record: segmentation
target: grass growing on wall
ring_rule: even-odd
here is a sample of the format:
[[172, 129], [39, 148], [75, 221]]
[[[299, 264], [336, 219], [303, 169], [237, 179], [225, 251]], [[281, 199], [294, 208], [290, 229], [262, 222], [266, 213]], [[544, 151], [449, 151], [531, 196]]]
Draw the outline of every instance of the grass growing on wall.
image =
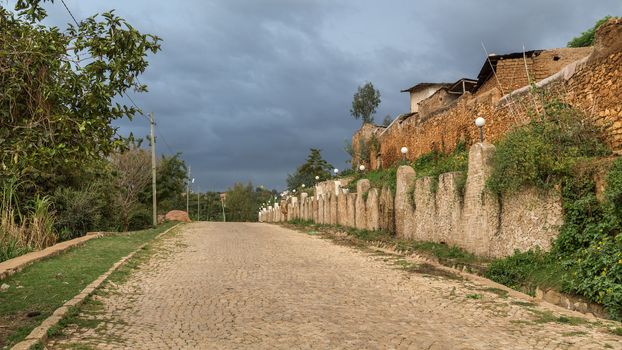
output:
[[497, 145], [495, 154], [493, 158], [493, 167], [491, 175], [486, 186], [495, 194], [502, 195], [514, 192], [526, 186], [532, 186], [542, 189], [549, 189], [558, 184], [565, 178], [573, 176], [573, 168], [578, 164], [590, 158], [606, 156], [612, 152], [605, 144], [602, 130], [592, 123], [588, 122], [589, 118], [579, 111], [559, 101], [553, 101], [545, 105], [543, 114], [532, 119], [530, 123], [524, 126], [516, 128], [508, 133]]
[[429, 176], [433, 178], [433, 191], [437, 186], [439, 176], [444, 173], [455, 172], [460, 172], [464, 175], [458, 179], [461, 179], [457, 185], [459, 192], [463, 190], [466, 183], [466, 172], [468, 168], [468, 151], [464, 143], [459, 143], [453, 153], [445, 154], [437, 151], [433, 151], [423, 155], [411, 163], [403, 162], [391, 168], [374, 170], [363, 173], [359, 172], [355, 174], [353, 179], [347, 187], [352, 191], [356, 191], [356, 182], [361, 179], [369, 179], [371, 187], [381, 189], [388, 186], [394, 196], [396, 192], [397, 174], [397, 166], [406, 164], [412, 166], [416, 172], [417, 178], [425, 177]]

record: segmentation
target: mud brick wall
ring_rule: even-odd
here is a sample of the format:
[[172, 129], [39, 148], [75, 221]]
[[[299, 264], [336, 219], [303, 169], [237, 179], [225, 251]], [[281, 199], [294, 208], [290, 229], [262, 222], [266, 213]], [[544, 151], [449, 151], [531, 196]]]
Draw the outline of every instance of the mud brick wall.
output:
[[[390, 167], [401, 159], [400, 148], [404, 146], [409, 148], [408, 159], [412, 160], [432, 151], [451, 152], [460, 141], [470, 145], [478, 142], [479, 132], [473, 121], [480, 116], [486, 118], [485, 137], [488, 142], [497, 142], [513, 127], [527, 123], [530, 119], [529, 112], [542, 107], [540, 98], [531, 94], [525, 71], [524, 59], [508, 59], [497, 62], [499, 80], [504, 88], [500, 89], [495, 78], [490, 79], [475, 94], [465, 93], [448, 108], [442, 108], [434, 112], [420, 113], [395, 123], [387, 129], [377, 133], [380, 144], [380, 156], [370, 154], [371, 164], [377, 164], [384, 168]], [[622, 20], [611, 20], [597, 30], [595, 48], [548, 50], [527, 60], [531, 79], [538, 81], [537, 85], [546, 90], [553, 96], [583, 111], [590, 120], [606, 127], [607, 140], [617, 154], [622, 152], [622, 60]], [[561, 68], [556, 74], [551, 71]]]

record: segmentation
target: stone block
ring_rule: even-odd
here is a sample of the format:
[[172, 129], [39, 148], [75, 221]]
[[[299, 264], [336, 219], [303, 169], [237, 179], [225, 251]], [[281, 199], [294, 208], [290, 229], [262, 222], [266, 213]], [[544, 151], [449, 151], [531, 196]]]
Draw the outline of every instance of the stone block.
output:
[[379, 230], [379, 219], [380, 215], [379, 210], [379, 192], [377, 188], [372, 188], [367, 192], [366, 209], [366, 229], [371, 230]]
[[413, 168], [409, 166], [400, 166], [397, 171], [397, 182], [394, 207], [395, 209], [395, 224], [397, 237], [402, 238], [410, 238], [412, 233], [414, 221], [414, 209], [412, 205], [412, 199], [409, 198], [411, 193], [410, 190], [414, 183], [416, 176], [416, 174]]
[[355, 210], [355, 227], [358, 229], [366, 229], [367, 225], [366, 202], [364, 198], [371, 187], [368, 179], [362, 179], [357, 182], [357, 188]]

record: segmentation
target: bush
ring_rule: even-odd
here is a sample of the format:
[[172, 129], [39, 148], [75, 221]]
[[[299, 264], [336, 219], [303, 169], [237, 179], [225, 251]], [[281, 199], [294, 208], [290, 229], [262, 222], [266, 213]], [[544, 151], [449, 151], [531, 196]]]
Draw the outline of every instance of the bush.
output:
[[543, 114], [535, 118], [528, 124], [510, 131], [503, 140], [498, 143], [492, 162], [493, 169], [486, 186], [494, 193], [500, 195], [514, 192], [521, 188], [528, 186], [534, 186], [541, 189], [548, 189], [561, 181], [565, 177], [572, 176], [572, 170], [577, 163], [587, 158], [608, 155], [610, 151], [604, 141], [602, 130], [587, 121], [587, 117], [582, 113], [563, 103], [554, 101], [545, 105]]
[[485, 276], [494, 281], [520, 291], [533, 295], [537, 286], [544, 287], [559, 286], [558, 272], [549, 254], [543, 252], [538, 250], [523, 252], [516, 251], [514, 255], [501, 259], [496, 260], [490, 264]]
[[561, 230], [553, 251], [561, 262], [568, 266], [572, 266], [572, 272], [566, 276], [565, 290], [585, 296], [590, 300], [604, 305], [614, 319], [622, 319], [622, 216], [619, 201], [622, 196], [622, 159], [617, 159], [613, 164], [608, 174], [605, 195], [606, 199], [604, 203], [598, 203], [592, 190], [595, 184], [589, 179], [579, 179], [568, 185], [564, 192], [564, 205], [566, 221]]
[[132, 231], [141, 230], [152, 226], [152, 214], [151, 210], [145, 207], [141, 207], [132, 211], [130, 214], [128, 222], [129, 222], [128, 229]]
[[57, 216], [55, 227], [60, 234], [62, 240], [70, 239], [84, 235], [87, 231], [106, 230], [117, 230], [119, 223], [119, 213], [115, 211], [114, 207], [113, 191], [110, 190], [110, 186], [98, 182], [80, 189], [66, 188], [58, 188], [54, 193], [52, 198]]

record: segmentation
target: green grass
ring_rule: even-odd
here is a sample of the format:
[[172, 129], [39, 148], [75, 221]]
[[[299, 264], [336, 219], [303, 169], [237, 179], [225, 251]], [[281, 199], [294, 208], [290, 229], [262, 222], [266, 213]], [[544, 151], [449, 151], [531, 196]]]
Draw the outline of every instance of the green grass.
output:
[[477, 300], [482, 298], [482, 295], [480, 294], [468, 294], [467, 293], [466, 298], [470, 299], [474, 299]]
[[[7, 290], [0, 293], [0, 324], [7, 325], [6, 328], [0, 328], [0, 347], [10, 346], [24, 339], [30, 332], [59, 307], [76, 295], [90, 283], [105, 272], [120, 259], [136, 249], [142, 244], [151, 240], [160, 233], [173, 226], [175, 223], [167, 223], [156, 228], [125, 234], [121, 233], [92, 240], [79, 247], [57, 256], [36, 263], [26, 268], [22, 271], [2, 281], [11, 287]], [[26, 316], [32, 312], [38, 312], [36, 316], [30, 317]]]

